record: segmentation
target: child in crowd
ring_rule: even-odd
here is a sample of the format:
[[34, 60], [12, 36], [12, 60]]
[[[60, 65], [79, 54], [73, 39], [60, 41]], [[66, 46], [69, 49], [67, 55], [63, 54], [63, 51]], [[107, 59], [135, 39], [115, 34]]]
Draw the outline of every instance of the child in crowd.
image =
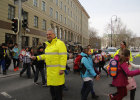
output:
[[113, 96], [112, 94], [109, 95], [110, 99], [111, 100], [122, 100], [127, 94], [127, 90], [126, 86], [128, 85], [128, 77], [130, 77], [135, 76], [140, 74], [140, 69], [135, 70], [131, 71], [128, 69], [129, 64], [128, 63], [128, 62], [130, 58], [130, 51], [128, 49], [124, 49], [120, 56], [118, 55], [117, 55], [113, 58], [118, 61], [119, 66], [118, 67], [118, 73], [117, 77], [113, 77], [112, 85], [113, 84], [116, 88], [117, 86], [117, 94]]
[[23, 68], [20, 73], [20, 77], [22, 77], [22, 75], [27, 69], [27, 77], [30, 78], [31, 78], [31, 67], [30, 69], [31, 61], [31, 55], [29, 51], [29, 47], [26, 47], [25, 51], [26, 49], [26, 51], [25, 55], [22, 57], [21, 61], [23, 61]]
[[[44, 68], [45, 64], [44, 60], [39, 60], [41, 61], [37, 61], [36, 66], [36, 71], [34, 79], [34, 83], [37, 84], [39, 84], [37, 82], [39, 73], [40, 71], [42, 78], [42, 86], [46, 86], [46, 82]], [[40, 55], [44, 53], [44, 48], [45, 47], [41, 46], [38, 48], [37, 55]]]
[[[92, 52], [91, 54], [91, 49], [85, 48], [83, 52], [81, 54], [82, 57], [81, 62], [82, 65], [79, 67], [82, 67], [83, 70], [80, 71], [81, 75], [82, 78], [84, 83], [83, 84], [81, 92], [81, 100], [87, 100], [88, 95], [90, 91], [94, 91], [93, 88], [93, 77], [97, 77], [96, 78], [98, 81], [99, 77], [95, 72], [94, 68], [93, 67], [93, 62], [91, 56]], [[93, 92], [94, 94], [92, 95], [95, 95], [95, 92]]]
[[19, 69], [19, 56], [20, 52], [17, 44], [16, 42], [14, 45], [13, 51], [12, 49], [14, 55], [13, 56], [13, 61], [14, 67], [14, 71], [18, 71]]

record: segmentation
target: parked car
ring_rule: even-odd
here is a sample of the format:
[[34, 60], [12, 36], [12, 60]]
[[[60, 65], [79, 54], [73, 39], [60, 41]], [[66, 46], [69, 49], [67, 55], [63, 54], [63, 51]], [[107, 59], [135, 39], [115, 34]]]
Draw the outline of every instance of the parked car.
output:
[[113, 56], [117, 50], [117, 48], [115, 47], [108, 47], [107, 50], [108, 52], [111, 56], [112, 58]]

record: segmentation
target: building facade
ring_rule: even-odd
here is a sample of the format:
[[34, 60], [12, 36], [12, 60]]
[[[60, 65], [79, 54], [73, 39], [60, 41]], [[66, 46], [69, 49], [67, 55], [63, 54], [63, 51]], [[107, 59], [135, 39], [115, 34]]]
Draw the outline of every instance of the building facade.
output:
[[[22, 20], [27, 18], [28, 23], [28, 27], [30, 31], [26, 31], [22, 28], [21, 27], [22, 35], [22, 45], [23, 47], [28, 46], [37, 46], [38, 43], [42, 43], [47, 40], [46, 39], [46, 35], [45, 34], [48, 28], [53, 28], [55, 32], [57, 37], [62, 40], [68, 45], [78, 45], [85, 46], [89, 44], [88, 29], [88, 22], [89, 16], [88, 14], [78, 0], [29, 0], [25, 2], [22, 2]], [[8, 43], [10, 41], [15, 42], [13, 43], [18, 42], [18, 34], [13, 33], [11, 29], [11, 23], [12, 23], [11, 19], [18, 17], [18, 5], [14, 3], [14, 0], [1, 0], [0, 7], [0, 38], [1, 36], [0, 44], [4, 42]]]

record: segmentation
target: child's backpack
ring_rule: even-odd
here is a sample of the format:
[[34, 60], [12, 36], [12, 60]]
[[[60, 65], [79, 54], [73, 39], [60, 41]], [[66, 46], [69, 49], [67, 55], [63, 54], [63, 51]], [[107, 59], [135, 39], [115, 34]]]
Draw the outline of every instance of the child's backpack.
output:
[[74, 65], [73, 69], [75, 70], [79, 70], [80, 65], [82, 57], [81, 55], [77, 55], [77, 56], [74, 61]]
[[114, 60], [116, 59], [111, 59], [108, 66], [107, 67], [108, 74], [112, 77], [116, 77], [118, 73], [118, 61]]
[[102, 61], [102, 55], [100, 54], [96, 54], [95, 57], [96, 60], [101, 61]]
[[74, 68], [72, 69], [77, 70], [81, 73], [84, 74], [85, 74], [86, 69], [84, 65], [81, 63], [81, 59], [84, 58], [80, 55], [77, 55], [77, 56], [74, 61]]

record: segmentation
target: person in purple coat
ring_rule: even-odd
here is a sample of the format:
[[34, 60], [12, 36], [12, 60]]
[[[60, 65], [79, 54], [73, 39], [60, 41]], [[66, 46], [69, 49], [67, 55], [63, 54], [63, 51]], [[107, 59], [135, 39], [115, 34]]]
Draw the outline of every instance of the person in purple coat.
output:
[[110, 100], [122, 100], [126, 95], [127, 97], [127, 90], [126, 86], [128, 85], [128, 77], [130, 77], [135, 76], [140, 74], [140, 69], [138, 69], [131, 71], [128, 69], [129, 64], [128, 62], [130, 58], [130, 51], [127, 49], [125, 49], [120, 56], [118, 55], [117, 55], [113, 58], [118, 61], [119, 66], [118, 67], [118, 73], [117, 77], [113, 77], [113, 79], [112, 83], [117, 89], [117, 93], [116, 95], [112, 97], [110, 95]]

